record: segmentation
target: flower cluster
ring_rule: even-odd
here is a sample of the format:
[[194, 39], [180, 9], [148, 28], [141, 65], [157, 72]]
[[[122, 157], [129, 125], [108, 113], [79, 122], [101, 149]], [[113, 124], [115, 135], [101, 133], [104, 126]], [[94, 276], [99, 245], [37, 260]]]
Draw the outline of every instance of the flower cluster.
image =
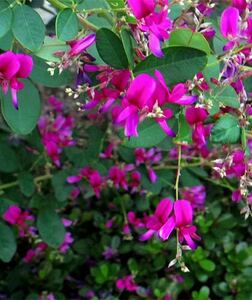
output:
[[49, 97], [48, 101], [51, 106], [51, 109], [56, 112], [55, 117], [51, 115], [46, 115], [42, 116], [39, 120], [38, 125], [39, 130], [42, 137], [42, 143], [44, 146], [45, 150], [56, 166], [60, 167], [60, 155], [62, 152], [63, 148], [75, 145], [75, 143], [72, 137], [72, 130], [74, 126], [74, 121], [73, 117], [69, 116], [64, 116], [63, 111], [63, 103], [59, 101], [54, 97]]

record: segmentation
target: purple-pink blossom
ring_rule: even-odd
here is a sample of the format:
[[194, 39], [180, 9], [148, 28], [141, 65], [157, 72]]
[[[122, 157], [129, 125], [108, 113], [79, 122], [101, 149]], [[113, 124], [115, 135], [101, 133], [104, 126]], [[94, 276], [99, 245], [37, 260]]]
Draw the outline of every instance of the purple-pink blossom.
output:
[[3, 215], [3, 219], [7, 222], [12, 225], [16, 225], [20, 236], [23, 237], [28, 234], [33, 234], [34, 229], [30, 226], [28, 222], [30, 221], [34, 221], [34, 217], [27, 211], [23, 211], [16, 205], [11, 205], [5, 212]]
[[156, 209], [154, 215], [150, 216], [147, 222], [146, 226], [148, 231], [141, 236], [140, 239], [142, 241], [149, 239], [152, 235], [156, 233], [162, 240], [167, 240], [170, 236], [172, 232], [176, 229], [178, 230], [179, 238], [180, 243], [186, 242], [186, 243], [191, 249], [195, 249], [196, 247], [194, 240], [200, 240], [200, 237], [196, 234], [197, 226], [192, 225], [193, 217], [193, 209], [190, 202], [186, 200], [178, 200], [173, 203], [171, 199], [167, 198], [161, 200]]
[[18, 103], [17, 92], [24, 88], [24, 84], [18, 79], [23, 78], [28, 78], [31, 73], [33, 66], [33, 61], [31, 56], [24, 54], [16, 54], [10, 51], [0, 54], [0, 84], [3, 92], [5, 95], [10, 87], [12, 98], [12, 102], [14, 107], [18, 110]]

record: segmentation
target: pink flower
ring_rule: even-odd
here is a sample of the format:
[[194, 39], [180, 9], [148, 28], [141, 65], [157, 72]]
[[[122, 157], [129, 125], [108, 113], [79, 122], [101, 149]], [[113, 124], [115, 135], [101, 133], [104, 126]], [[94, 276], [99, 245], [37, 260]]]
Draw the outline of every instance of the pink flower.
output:
[[70, 58], [73, 57], [77, 56], [81, 54], [88, 48], [93, 45], [96, 39], [96, 35], [94, 34], [90, 34], [85, 37], [78, 40], [69, 41], [68, 44], [69, 44], [71, 48], [68, 52], [67, 54]]
[[[138, 20], [140, 30], [147, 33], [149, 37], [148, 36], [149, 42], [149, 47], [152, 53], [158, 57], [162, 57], [163, 53], [161, 49], [161, 42], [163, 42], [169, 38], [169, 32], [172, 28], [172, 21], [168, 17], [168, 13], [166, 7], [158, 12], [155, 12], [156, 4], [154, 0], [128, 0], [128, 3], [133, 13]], [[168, 1], [161, 1], [161, 7], [168, 5]]]
[[138, 287], [135, 283], [134, 280], [133, 276], [131, 275], [127, 275], [129, 276], [126, 276], [120, 279], [117, 279], [116, 284], [116, 286], [117, 288], [122, 290], [125, 289], [130, 292], [134, 292], [137, 291]]
[[156, 90], [157, 95], [155, 96], [158, 98], [159, 104], [160, 106], [167, 103], [171, 103], [181, 105], [189, 105], [194, 103], [198, 98], [198, 96], [187, 96], [186, 94], [188, 91], [185, 85], [181, 83], [174, 86], [172, 91], [170, 91], [166, 84], [165, 79], [161, 72], [157, 70], [156, 69], [155, 74], [155, 75], [158, 80], [159, 85], [157, 89]]
[[235, 44], [239, 34], [239, 11], [237, 8], [233, 7], [229, 7], [222, 12], [220, 23], [220, 30], [222, 35], [230, 41], [229, 43], [224, 46], [224, 50], [228, 50], [232, 48]]
[[240, 13], [241, 12], [247, 8], [247, 1], [245, 0], [232, 0], [232, 6], [238, 9], [239, 9]]
[[42, 137], [42, 142], [48, 155], [52, 160], [56, 166], [60, 167], [60, 155], [65, 147], [69, 147], [75, 145], [75, 143], [72, 138], [72, 131], [74, 124], [74, 119], [71, 117], [62, 115], [63, 103], [59, 101], [54, 97], [50, 97], [48, 101], [52, 105], [52, 109], [56, 111], [56, 116], [54, 117], [47, 115], [41, 116], [38, 122], [38, 126], [40, 133]]
[[117, 117], [116, 124], [125, 123], [125, 130], [124, 132], [126, 137], [134, 136], [138, 136], [137, 127], [138, 127], [139, 119], [141, 115], [145, 117], [148, 112], [152, 110], [154, 103], [153, 95], [154, 95], [156, 87], [156, 83], [154, 79], [150, 76], [145, 74], [141, 74], [134, 79], [130, 85], [122, 102], [122, 109]]
[[[173, 208], [173, 204], [171, 200], [168, 198], [163, 198], [159, 203], [156, 208], [155, 213], [151, 216], [149, 218], [147, 222], [146, 227], [148, 231], [142, 235], [141, 234], [140, 240], [143, 241], [147, 240], [152, 237], [155, 233], [159, 233], [161, 231], [168, 236], [169, 236], [175, 226], [173, 217], [169, 218]], [[168, 221], [168, 225], [164, 228], [163, 227]]]
[[230, 161], [227, 162], [225, 167], [227, 176], [231, 176], [230, 177], [234, 176], [238, 178], [242, 177], [245, 173], [246, 169], [245, 156], [244, 151], [240, 150], [237, 150], [233, 152], [230, 158]]
[[207, 118], [208, 116], [208, 112], [203, 108], [197, 107], [186, 108], [186, 114], [185, 114], [187, 122], [191, 125], [193, 126], [193, 129], [192, 138], [196, 145], [200, 147], [206, 145], [206, 138], [210, 133], [209, 129], [206, 125], [205, 127], [203, 123]]
[[[200, 237], [196, 233], [196, 227], [192, 225], [193, 215], [193, 210], [191, 205], [189, 201], [185, 200], [178, 200], [174, 203], [168, 198], [164, 198], [166, 199], [161, 200], [156, 209], [154, 215], [150, 216], [147, 222], [146, 226], [149, 230], [140, 237], [140, 241], [144, 241], [148, 239], [155, 233], [163, 240], [167, 240], [175, 228], [178, 230], [180, 243], [186, 242], [191, 249], [195, 249], [197, 244], [192, 240], [200, 240]], [[174, 213], [172, 214], [173, 209]]]
[[193, 216], [193, 212], [192, 207], [189, 201], [185, 200], [179, 200], [174, 203], [174, 211], [176, 226], [179, 232], [179, 240], [181, 244], [184, 240], [185, 240], [188, 245], [191, 249], [196, 249], [196, 245], [193, 239], [198, 240], [200, 240], [200, 238], [196, 233], [197, 227], [192, 225]]
[[139, 27], [143, 32], [147, 32], [149, 35], [149, 47], [151, 51], [155, 56], [159, 57], [163, 57], [164, 55], [161, 48], [161, 43], [168, 39], [169, 39], [171, 28], [172, 30], [172, 21], [168, 18], [168, 14], [167, 10], [163, 10], [159, 12], [153, 12], [151, 15], [147, 16]]
[[78, 175], [68, 176], [66, 181], [70, 184], [72, 184], [80, 182], [83, 178], [87, 180], [92, 187], [97, 198], [101, 197], [100, 196], [103, 180], [99, 172], [89, 167], [85, 167], [80, 170]]
[[120, 187], [126, 190], [128, 189], [128, 185], [126, 179], [126, 172], [118, 167], [119, 166], [114, 166], [110, 168], [109, 173], [109, 178], [114, 184], [117, 189], [121, 188]]
[[150, 76], [146, 74], [141, 74], [136, 77], [131, 83], [127, 91], [125, 96], [122, 101], [122, 108], [118, 107], [114, 113], [115, 123], [117, 124], [124, 125], [125, 129], [124, 132], [126, 137], [138, 136], [137, 129], [139, 122], [143, 121], [146, 117], [153, 117], [154, 119], [168, 136], [173, 136], [175, 135], [171, 128], [168, 125], [166, 121], [173, 116], [173, 112], [169, 109], [161, 110], [159, 103], [163, 104], [159, 98], [164, 96], [158, 92], [159, 86], [156, 80]]
[[22, 210], [16, 205], [11, 205], [5, 212], [3, 216], [3, 218], [4, 220], [12, 225], [16, 225], [18, 229], [20, 237], [21, 236], [22, 237], [26, 235], [27, 234], [33, 234], [33, 228], [29, 226], [26, 222], [29, 221], [33, 221], [34, 219], [35, 218], [26, 211], [22, 212]]
[[155, 6], [155, 1], [153, 0], [128, 0], [129, 7], [130, 7], [133, 13], [136, 17], [137, 19], [141, 19], [146, 17], [152, 13], [154, 12]]
[[0, 82], [2, 89], [3, 93], [6, 94], [10, 86], [12, 97], [12, 101], [15, 108], [18, 109], [18, 105], [17, 92], [24, 88], [24, 84], [17, 79], [22, 78], [27, 78], [30, 74], [32, 70], [33, 65], [33, 61], [31, 56], [24, 54], [16, 54], [10, 51], [0, 54]]
[[66, 232], [64, 240], [62, 244], [60, 245], [59, 250], [62, 253], [66, 253], [68, 249], [69, 249], [71, 244], [72, 244], [74, 240], [71, 233], [70, 232]]
[[187, 187], [183, 188], [180, 192], [183, 198], [188, 200], [191, 204], [194, 210], [195, 209], [203, 209], [205, 204], [206, 192], [205, 187], [202, 185], [198, 185], [200, 186]]

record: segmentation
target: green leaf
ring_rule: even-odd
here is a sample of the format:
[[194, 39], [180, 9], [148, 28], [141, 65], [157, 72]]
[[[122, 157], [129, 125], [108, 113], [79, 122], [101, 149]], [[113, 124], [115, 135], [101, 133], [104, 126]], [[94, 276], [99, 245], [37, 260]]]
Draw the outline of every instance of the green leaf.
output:
[[187, 122], [184, 115], [182, 114], [180, 114], [178, 122], [179, 122], [179, 130], [177, 135], [175, 139], [174, 138], [174, 143], [185, 144], [191, 144], [192, 142], [192, 130], [190, 126]]
[[112, 67], [116, 69], [124, 69], [128, 67], [128, 60], [122, 42], [118, 36], [113, 32], [110, 30], [106, 28], [101, 28], [96, 34], [96, 44], [97, 50], [99, 54], [103, 60], [105, 62]]
[[64, 240], [65, 234], [65, 229], [60, 218], [53, 208], [49, 206], [39, 209], [37, 224], [39, 232], [43, 241], [47, 243], [48, 245], [52, 247], [57, 248], [61, 245]]
[[72, 189], [72, 186], [67, 183], [66, 180], [69, 175], [71, 175], [71, 172], [70, 172], [63, 170], [54, 175], [52, 179], [52, 184], [54, 191], [56, 199], [60, 202], [66, 201]]
[[220, 118], [215, 124], [212, 129], [211, 134], [211, 139], [213, 143], [232, 144], [236, 143], [239, 140], [241, 131], [238, 119], [234, 116], [230, 114], [225, 114], [224, 116], [220, 117]]
[[54, 55], [57, 51], [62, 51], [66, 52], [69, 48], [69, 46], [65, 44], [66, 43], [59, 40], [55, 37], [52, 37], [46, 36], [42, 48], [41, 46], [40, 50], [34, 53], [33, 54], [47, 61], [58, 62], [60, 62], [60, 58]]
[[124, 0], [106, 0], [112, 9], [118, 9], [125, 8], [125, 5]]
[[6, 0], [1, 0], [0, 3], [0, 37], [2, 37], [10, 30], [12, 22], [12, 18], [13, 16], [12, 11], [9, 4]]
[[18, 158], [14, 151], [13, 151], [11, 147], [10, 147], [5, 143], [0, 143], [0, 170], [1, 172], [10, 173], [17, 171], [19, 166]]
[[211, 49], [208, 42], [202, 34], [198, 32], [193, 32], [192, 30], [188, 29], [175, 29], [171, 34], [169, 41], [169, 46], [181, 46], [193, 48], [200, 50], [204, 52], [209, 55], [211, 54]]
[[0, 258], [4, 263], [10, 262], [15, 253], [17, 248], [16, 241], [15, 237], [11, 228], [2, 222], [0, 220]]
[[11, 45], [12, 45], [14, 38], [12, 31], [11, 30], [9, 31], [1, 38], [0, 39], [0, 49], [4, 50], [5, 51], [9, 50], [10, 48], [11, 50]]
[[106, 0], [85, 0], [81, 1], [78, 5], [78, 10], [82, 10], [82, 9], [86, 10], [98, 8], [104, 8], [109, 9], [109, 6]]
[[214, 94], [210, 96], [210, 100], [212, 101], [212, 105], [213, 105], [210, 112], [211, 115], [216, 114], [220, 109], [220, 107], [227, 106], [235, 108], [239, 108], [240, 106], [239, 98], [237, 94], [234, 89], [230, 86], [227, 86], [220, 90], [216, 88], [215, 88], [213, 92]]
[[63, 41], [67, 41], [73, 39], [78, 34], [78, 30], [79, 26], [78, 19], [75, 13], [69, 8], [67, 8], [63, 10], [57, 15], [56, 22], [56, 34], [58, 39]]
[[162, 72], [168, 85], [172, 85], [180, 82], [184, 82], [188, 80], [193, 78], [197, 73], [203, 70], [207, 63], [207, 57], [205, 53], [199, 50], [191, 48], [181, 47], [171, 47], [163, 49], [164, 54], [164, 58], [159, 58], [152, 55], [148, 56], [145, 60], [139, 63], [134, 70], [134, 74], [138, 75], [142, 73], [147, 73], [153, 76], [156, 69]]
[[36, 51], [40, 49], [43, 43], [45, 35], [45, 26], [39, 14], [35, 10], [30, 7], [26, 5], [17, 5], [14, 11], [14, 17], [12, 26], [12, 30], [15, 37], [18, 41], [23, 47], [28, 49], [31, 51]]
[[216, 267], [214, 262], [208, 259], [204, 259], [200, 261], [199, 262], [199, 263], [203, 270], [204, 269], [205, 271], [212, 272], [215, 270], [215, 266]]
[[18, 180], [21, 191], [25, 196], [29, 197], [34, 193], [35, 189], [35, 185], [34, 183], [32, 174], [27, 172], [22, 172], [24, 173], [20, 173], [18, 177]]
[[1, 95], [1, 102], [2, 112], [4, 117], [6, 121], [13, 131], [19, 134], [24, 135], [29, 134], [35, 127], [39, 118], [41, 109], [39, 92], [32, 83], [28, 80], [21, 80], [25, 85], [24, 89], [19, 91], [18, 94], [19, 110], [15, 109], [12, 103], [11, 91], [8, 91], [7, 95]]
[[209, 84], [211, 84], [211, 78], [218, 78], [220, 70], [220, 64], [216, 56], [214, 55], [209, 55], [208, 57], [208, 61], [206, 67], [204, 68], [203, 73], [204, 77]]
[[127, 140], [127, 139], [124, 140], [123, 145], [124, 146], [132, 148], [143, 147], [145, 148], [152, 147], [158, 144], [166, 138], [166, 137], [169, 138], [155, 121], [154, 121], [150, 119], [146, 120], [140, 124], [138, 130], [139, 136], [137, 137], [131, 137], [131, 138]]
[[127, 29], [123, 28], [121, 31], [121, 35], [122, 41], [127, 58], [131, 67], [132, 69], [134, 65], [134, 54], [133, 43], [133, 39], [130, 33]]
[[41, 59], [37, 57], [33, 57], [34, 65], [32, 72], [30, 76], [33, 82], [44, 85], [44, 86], [49, 87], [56, 87], [65, 86], [71, 84], [73, 80], [73, 75], [70, 71], [66, 70], [59, 74], [58, 70], [57, 69], [52, 77], [48, 71], [47, 72], [48, 66], [48, 65]]

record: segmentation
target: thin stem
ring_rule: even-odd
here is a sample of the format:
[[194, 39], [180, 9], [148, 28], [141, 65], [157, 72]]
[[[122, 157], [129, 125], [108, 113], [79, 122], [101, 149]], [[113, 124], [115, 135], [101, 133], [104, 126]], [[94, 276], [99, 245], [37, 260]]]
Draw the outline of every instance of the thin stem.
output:
[[175, 200], [177, 201], [179, 197], [179, 181], [181, 173], [181, 161], [182, 153], [182, 149], [181, 145], [178, 145], [178, 159], [177, 172], [175, 186]]
[[[85, 19], [85, 18], [77, 14], [78, 18], [80, 22], [86, 29], [96, 32], [98, 29], [98, 27], [93, 24]], [[48, 0], [49, 3], [56, 8], [60, 10], [62, 10], [66, 8], [68, 8], [68, 6], [62, 3], [58, 0]]]
[[[17, 180], [9, 183], [8, 183], [0, 185], [0, 191], [8, 189], [19, 185], [19, 181]], [[35, 184], [37, 184], [42, 181], [48, 180], [52, 178], [52, 175], [51, 174], [48, 174], [40, 176], [34, 178], [34, 180], [33, 180]]]
[[[179, 198], [179, 181], [181, 173], [181, 165], [182, 151], [182, 147], [179, 143], [178, 148], [178, 157], [177, 170], [175, 186], [175, 200], [176, 202]], [[177, 246], [176, 258], [180, 264], [180, 262], [182, 256], [180, 244], [179, 239], [179, 230], [177, 227], [176, 232], [176, 244]]]

